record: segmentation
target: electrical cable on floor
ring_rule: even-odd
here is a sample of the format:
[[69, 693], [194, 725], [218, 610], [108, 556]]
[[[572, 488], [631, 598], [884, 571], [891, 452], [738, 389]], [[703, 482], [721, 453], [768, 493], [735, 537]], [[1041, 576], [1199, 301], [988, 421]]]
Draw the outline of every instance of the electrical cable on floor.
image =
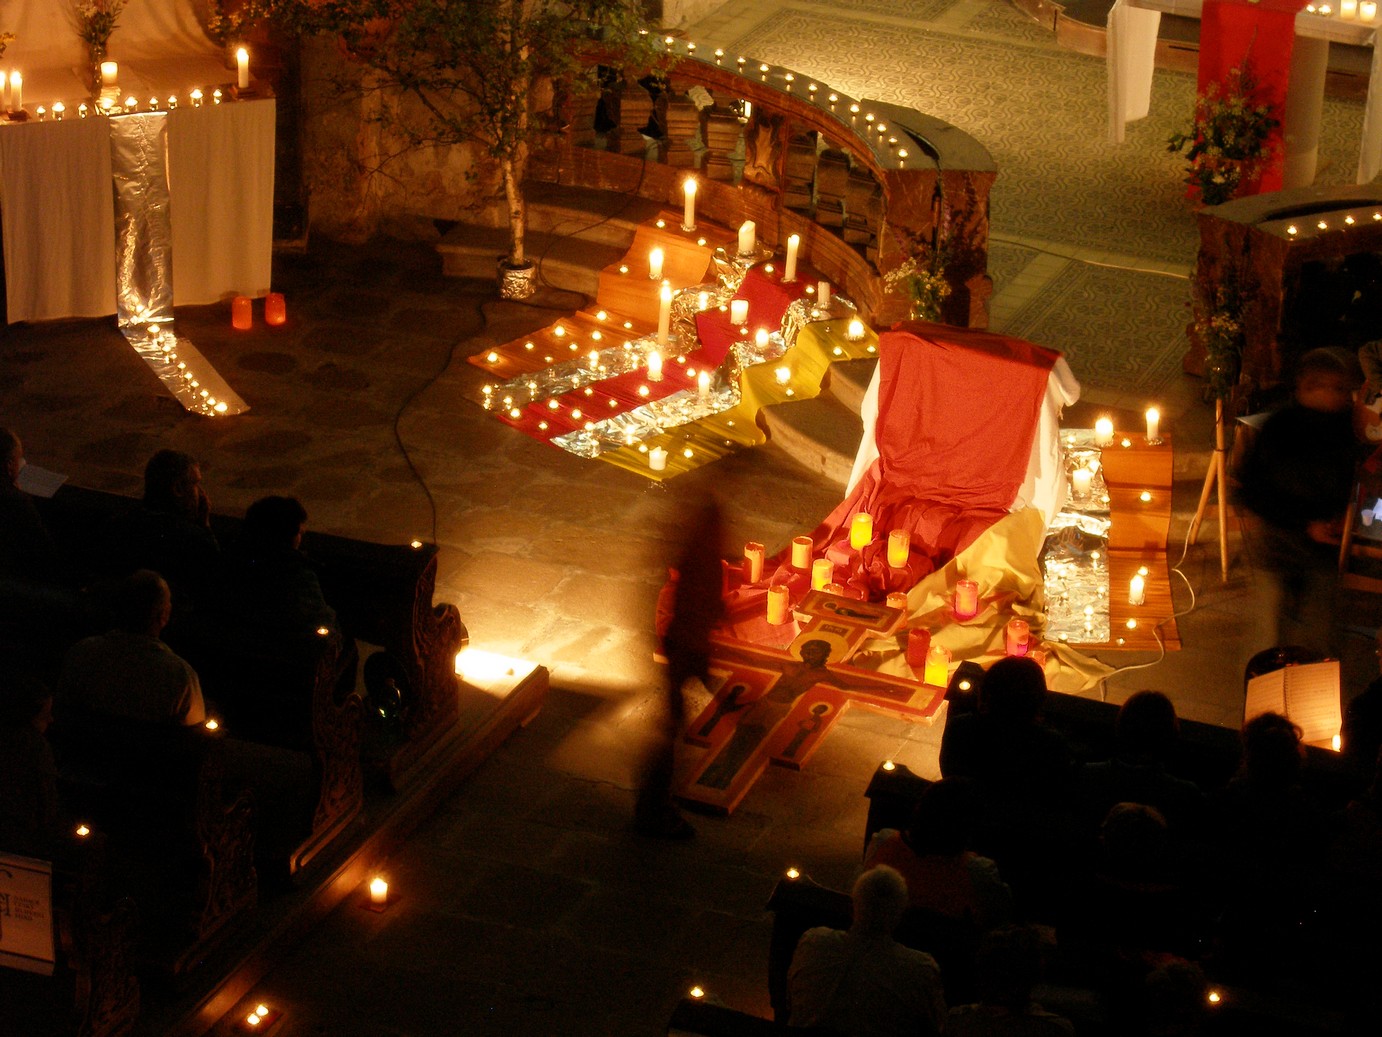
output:
[[[416, 466], [401, 436], [400, 429], [401, 419], [414, 401], [424, 392], [432, 387], [445, 373], [450, 367], [454, 359], [459, 342], [454, 340], [447, 352], [446, 358], [440, 369], [405, 398], [394, 415], [392, 430], [395, 441], [410, 471], [423, 490], [429, 504], [431, 519], [431, 542], [436, 546], [438, 539], [438, 513], [435, 499], [426, 481]], [[487, 318], [485, 311], [485, 303], [481, 305], [481, 314]]]

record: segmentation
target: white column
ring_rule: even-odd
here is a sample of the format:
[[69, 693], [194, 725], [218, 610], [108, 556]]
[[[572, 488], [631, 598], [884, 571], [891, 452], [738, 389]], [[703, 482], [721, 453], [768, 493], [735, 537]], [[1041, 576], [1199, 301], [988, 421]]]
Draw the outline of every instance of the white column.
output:
[[1321, 119], [1329, 45], [1328, 40], [1297, 35], [1293, 45], [1283, 127], [1284, 146], [1283, 189], [1307, 186], [1313, 182], [1316, 173]]

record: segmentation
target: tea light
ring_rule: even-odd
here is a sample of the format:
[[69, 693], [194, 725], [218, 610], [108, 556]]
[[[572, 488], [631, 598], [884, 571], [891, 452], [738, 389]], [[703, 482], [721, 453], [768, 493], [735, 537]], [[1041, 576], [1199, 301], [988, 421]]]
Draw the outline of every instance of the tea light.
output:
[[871, 515], [865, 512], [858, 512], [853, 516], [850, 533], [850, 546], [856, 550], [861, 549], [869, 544], [873, 538], [873, 520]]
[[909, 605], [909, 600], [907, 594], [903, 592], [891, 592], [886, 597], [885, 603], [888, 607], [906, 611]]
[[118, 62], [111, 60], [100, 62], [100, 75], [102, 87], [109, 88], [114, 88], [118, 86]]
[[[757, 348], [761, 350], [767, 347], [770, 339], [770, 335], [767, 329], [759, 328], [755, 333], [755, 344]], [[785, 384], [786, 379], [779, 378], [779, 380]], [[778, 370], [787, 370], [785, 367]]]
[[381, 877], [374, 877], [369, 884], [369, 894], [371, 903], [377, 905], [383, 905], [387, 903], [388, 897], [389, 886], [387, 881]]
[[1071, 474], [1071, 482], [1073, 495], [1078, 498], [1083, 498], [1089, 496], [1093, 473], [1087, 468], [1081, 467], [1074, 470]]
[[978, 613], [979, 593], [979, 587], [977, 581], [970, 579], [962, 579], [957, 581], [954, 602], [954, 615], [960, 619], [968, 619], [973, 617]]
[[194, 88], [189, 94], [193, 107], [199, 107], [202, 105], [204, 95], [200, 88]]
[[787, 282], [794, 282], [796, 278], [797, 261], [800, 242], [800, 235], [793, 234], [788, 237], [786, 256], [782, 281]]
[[1112, 444], [1114, 436], [1113, 421], [1107, 417], [1100, 417], [1095, 424], [1095, 444], [1100, 447], [1106, 447]]
[[236, 50], [237, 72], [237, 85], [240, 90], [247, 90], [250, 84], [249, 69], [249, 54], [247, 48], [241, 47]]
[[1028, 653], [1030, 635], [1029, 624], [1021, 619], [1013, 618], [1007, 624], [1005, 630], [1005, 651], [1008, 656], [1024, 656]]
[[931, 644], [927, 650], [925, 660], [923, 680], [925, 684], [937, 687], [944, 687], [948, 684], [951, 655], [950, 651], [942, 645]]
[[233, 327], [238, 330], [247, 330], [251, 328], [253, 323], [251, 298], [244, 295], [238, 295], [233, 298], [231, 310]]
[[661, 447], [656, 446], [649, 449], [649, 466], [652, 471], [664, 471], [666, 468], [668, 453], [666, 449]]
[[893, 568], [902, 568], [906, 566], [910, 556], [911, 547], [910, 532], [905, 529], [897, 529], [889, 532], [887, 555], [888, 565]]
[[857, 318], [852, 318], [849, 323], [847, 330], [847, 338], [851, 341], [860, 341], [864, 338], [865, 330], [863, 322]]
[[286, 302], [283, 294], [270, 292], [265, 299], [265, 323], [272, 326], [282, 326], [286, 321]]
[[56, 101], [52, 107], [52, 111], [55, 121], [63, 121], [65, 114], [65, 104], [61, 101]]
[[1140, 606], [1144, 604], [1145, 600], [1145, 595], [1146, 581], [1144, 576], [1140, 574], [1135, 574], [1130, 580], [1130, 586], [1128, 600], [1129, 604]]
[[793, 538], [791, 553], [791, 564], [794, 569], [805, 570], [811, 565], [811, 557], [814, 545], [812, 538], [808, 536], [798, 536]]
[[777, 626], [786, 623], [788, 619], [789, 593], [788, 587], [784, 585], [774, 585], [769, 588], [767, 598], [767, 623]]
[[697, 189], [696, 179], [688, 177], [683, 183], [684, 201], [684, 212], [682, 230], [688, 232], [696, 230], [695, 213], [695, 205]]
[[831, 286], [829, 281], [821, 280], [817, 285], [818, 308], [822, 310], [828, 310], [831, 300]]
[[833, 582], [834, 566], [828, 559], [820, 558], [812, 562], [812, 574], [811, 585], [813, 590], [822, 590]]
[[662, 279], [665, 254], [663, 249], [658, 246], [650, 250], [649, 259], [649, 275], [650, 279], [659, 281]]
[[748, 583], [758, 583], [762, 578], [766, 554], [765, 547], [762, 543], [754, 542], [747, 542], [744, 549], [743, 579]]
[[832, 595], [841, 596], [845, 596], [845, 589], [843, 585], [833, 581], [823, 588], [824, 592]]
[[649, 381], [657, 382], [662, 380], [663, 376], [663, 358], [658, 350], [653, 350], [648, 353], [647, 360], [647, 372]]
[[660, 291], [660, 304], [657, 340], [660, 345], [667, 345], [669, 340], [672, 293], [670, 285], [664, 284]]
[[1146, 440], [1148, 444], [1155, 445], [1161, 442], [1159, 431], [1160, 413], [1157, 408], [1153, 407], [1147, 409], [1145, 413], [1146, 429]]
[[731, 324], [736, 325], [744, 325], [747, 321], [749, 304], [747, 300], [743, 299], [733, 299], [730, 304], [730, 316]]
[[738, 233], [738, 251], [741, 256], [752, 254], [756, 247], [756, 225], [754, 221], [746, 221], [740, 227]]

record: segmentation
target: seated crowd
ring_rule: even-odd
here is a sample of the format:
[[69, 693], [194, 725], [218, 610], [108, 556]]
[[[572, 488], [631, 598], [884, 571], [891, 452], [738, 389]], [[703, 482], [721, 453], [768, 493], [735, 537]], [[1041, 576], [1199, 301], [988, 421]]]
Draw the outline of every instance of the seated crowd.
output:
[[[984, 677], [975, 711], [951, 713], [940, 745], [941, 780], [925, 785], [904, 830], [882, 829], [871, 838], [853, 895], [853, 926], [846, 932], [815, 928], [800, 940], [788, 974], [789, 1026], [842, 1035], [960, 1034], [969, 1037], [1072, 1034], [1192, 1034], [1213, 1023], [1208, 981], [1310, 1004], [1329, 1004], [1342, 1020], [1376, 1018], [1375, 969], [1381, 964], [1372, 934], [1382, 925], [1382, 824], [1378, 774], [1340, 810], [1321, 807], [1303, 787], [1301, 731], [1284, 716], [1267, 712], [1243, 726], [1241, 766], [1225, 787], [1203, 788], [1173, 773], [1180, 728], [1171, 700], [1156, 690], [1137, 692], [1118, 710], [1113, 758], [1089, 760], [1041, 715], [1047, 694], [1041, 669], [1028, 659], [1010, 658], [996, 663]], [[1031, 996], [1042, 977], [1058, 1003], [1042, 1008]], [[1071, 992], [1095, 992], [1097, 1009]], [[957, 922], [969, 941], [955, 940]]]

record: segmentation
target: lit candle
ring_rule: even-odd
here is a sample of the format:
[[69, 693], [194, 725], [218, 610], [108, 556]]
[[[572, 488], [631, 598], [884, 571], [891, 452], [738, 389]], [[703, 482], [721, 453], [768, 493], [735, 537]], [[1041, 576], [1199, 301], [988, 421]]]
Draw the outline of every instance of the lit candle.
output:
[[1145, 601], [1145, 588], [1146, 584], [1145, 577], [1140, 574], [1135, 574], [1131, 579], [1128, 600], [1131, 605], [1143, 605]]
[[661, 471], [665, 470], [667, 462], [668, 452], [665, 448], [656, 446], [649, 449], [649, 466], [652, 471]]
[[793, 538], [791, 553], [791, 564], [794, 569], [805, 570], [810, 567], [813, 548], [813, 539], [808, 536], [798, 536]]
[[695, 230], [696, 226], [695, 217], [695, 205], [697, 189], [697, 183], [694, 178], [689, 177], [683, 182], [684, 200], [684, 215], [682, 229], [689, 232]]
[[928, 647], [925, 659], [923, 682], [928, 685], [944, 688], [948, 684], [951, 655], [948, 649], [938, 644], [932, 644]]
[[698, 310], [703, 311], [707, 309], [709, 305], [709, 293], [703, 291], [698, 294], [697, 298]]
[[761, 580], [766, 556], [765, 546], [757, 542], [747, 542], [744, 549], [744, 564], [743, 575], [746, 583], [756, 583]]
[[864, 338], [865, 330], [863, 322], [857, 318], [854, 318], [849, 321], [847, 332], [847, 338], [851, 341], [859, 341]]
[[1026, 656], [1029, 646], [1029, 626], [1026, 621], [1014, 618], [1007, 623], [1005, 631], [1005, 651], [1008, 656]]
[[649, 277], [653, 280], [662, 280], [665, 254], [663, 249], [659, 247], [655, 247], [650, 251], [649, 258]]
[[823, 589], [825, 593], [841, 596], [845, 595], [845, 587], [837, 582], [833, 582], [826, 585]]
[[1113, 421], [1107, 417], [1100, 417], [1095, 424], [1095, 445], [1102, 447], [1106, 447], [1112, 444], [1114, 435]]
[[23, 108], [22, 90], [23, 86], [23, 78], [21, 73], [17, 71], [11, 71], [10, 78], [11, 95], [10, 110], [18, 111]]
[[756, 224], [752, 221], [746, 221], [741, 226], [738, 233], [738, 250], [740, 255], [752, 254], [756, 247]]
[[1077, 498], [1083, 498], [1089, 495], [1093, 473], [1087, 468], [1081, 467], [1074, 470], [1071, 474], [1072, 493]]
[[831, 284], [827, 281], [823, 280], [818, 282], [817, 288], [818, 306], [821, 310], [828, 310], [830, 305], [831, 297]]
[[850, 544], [852, 548], [858, 550], [868, 545], [873, 539], [873, 523], [872, 516], [866, 512], [858, 512], [853, 516], [850, 533]]
[[744, 325], [747, 321], [749, 305], [747, 299], [733, 299], [730, 304], [730, 317], [732, 325]]
[[701, 371], [698, 375], [698, 396], [700, 400], [704, 401], [709, 399], [710, 393], [710, 377], [709, 373], [705, 371]]
[[1153, 407], [1147, 409], [1145, 413], [1146, 427], [1146, 439], [1149, 444], [1156, 444], [1160, 442], [1159, 429], [1160, 414], [1157, 408]]
[[786, 366], [779, 366], [774, 372], [777, 383], [781, 385], [787, 385], [791, 379], [791, 369]]
[[788, 237], [783, 279], [784, 282], [792, 282], [796, 280], [797, 261], [800, 242], [800, 235], [793, 234]]
[[101, 85], [106, 88], [113, 88], [118, 86], [118, 62], [111, 60], [107, 60], [100, 63], [100, 69]]
[[251, 299], [247, 296], [237, 294], [232, 301], [232, 326], [238, 330], [247, 330], [251, 328], [253, 323]]
[[834, 566], [828, 559], [820, 558], [813, 561], [812, 566], [812, 580], [811, 585], [814, 590], [822, 590], [833, 582]]
[[[769, 344], [770, 334], [765, 328], [759, 328], [755, 333], [755, 345], [761, 350], [766, 348]], [[786, 381], [783, 379], [779, 378], [779, 381]]]
[[204, 93], [198, 88], [194, 88], [190, 93], [190, 98], [194, 107], [200, 107], [202, 104]]
[[957, 618], [966, 619], [974, 617], [978, 613], [979, 587], [977, 581], [970, 579], [961, 579], [957, 582], [954, 603], [954, 613]]
[[660, 293], [660, 305], [657, 340], [660, 345], [667, 345], [669, 340], [672, 293], [670, 286], [663, 284]]
[[902, 568], [907, 565], [910, 556], [911, 546], [909, 530], [904, 529], [896, 529], [889, 532], [887, 555], [888, 565], [893, 568]]
[[1346, 19], [1353, 19], [1357, 17], [1358, 11], [1358, 0], [1340, 0], [1339, 9], [1341, 18]]
[[369, 883], [369, 892], [371, 904], [382, 905], [387, 903], [389, 885], [386, 880], [381, 877], [376, 877]]
[[772, 625], [782, 625], [788, 621], [789, 588], [784, 585], [775, 585], [769, 588], [767, 598], [767, 622]]
[[909, 603], [907, 594], [903, 592], [891, 592], [886, 597], [886, 604], [889, 608], [893, 608], [901, 610], [905, 612], [907, 610]]
[[658, 350], [653, 350], [648, 353], [647, 360], [647, 369], [649, 381], [657, 382], [662, 380], [663, 376], [663, 358]]
[[1377, 12], [1377, 3], [1373, 0], [1360, 0], [1359, 7], [1359, 12], [1360, 20], [1367, 23], [1371, 23], [1376, 20]]
[[282, 326], [286, 321], [286, 302], [283, 294], [270, 292], [265, 299], [265, 323], [272, 326]]
[[236, 52], [237, 67], [238, 73], [237, 85], [239, 90], [247, 90], [250, 84], [249, 69], [249, 57], [248, 50], [244, 47], [239, 47]]
[[65, 104], [59, 100], [54, 103], [52, 110], [54, 117], [56, 121], [62, 121], [65, 114]]

